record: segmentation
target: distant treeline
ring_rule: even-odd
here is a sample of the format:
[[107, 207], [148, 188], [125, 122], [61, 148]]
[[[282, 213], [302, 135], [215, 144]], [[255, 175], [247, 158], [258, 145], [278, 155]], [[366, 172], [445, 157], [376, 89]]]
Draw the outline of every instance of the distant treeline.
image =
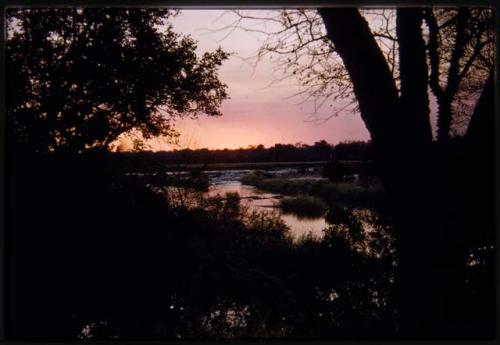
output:
[[137, 159], [152, 160], [157, 164], [189, 164], [233, 163], [248, 162], [286, 162], [309, 161], [325, 161], [333, 159], [344, 160], [373, 160], [373, 154], [371, 142], [353, 141], [345, 142], [334, 145], [330, 144], [324, 140], [320, 140], [312, 145], [302, 144], [276, 144], [272, 147], [266, 148], [262, 145], [253, 147], [234, 149], [218, 149], [214, 150], [204, 149], [193, 150], [189, 149], [170, 151], [152, 152], [148, 151], [136, 152], [118, 152], [113, 154], [124, 158], [127, 157]]

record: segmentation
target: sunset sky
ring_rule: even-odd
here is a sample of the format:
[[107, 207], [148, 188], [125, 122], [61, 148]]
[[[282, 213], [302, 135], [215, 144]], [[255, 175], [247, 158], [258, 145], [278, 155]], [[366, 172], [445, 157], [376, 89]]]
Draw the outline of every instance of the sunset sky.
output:
[[[162, 140], [154, 139], [148, 142], [151, 150], [158, 150], [211, 148], [235, 148], [263, 144], [268, 147], [278, 143], [289, 143], [294, 144], [300, 142], [310, 144], [323, 139], [333, 144], [347, 140], [369, 140], [369, 134], [359, 115], [349, 111], [341, 112], [326, 122], [319, 124], [309, 121], [313, 108], [313, 102], [301, 103], [304, 98], [296, 97], [289, 98], [300, 90], [296, 80], [291, 79], [270, 85], [275, 80], [283, 76], [276, 70], [276, 64], [266, 56], [258, 65], [256, 69], [242, 59], [254, 55], [262, 42], [264, 35], [237, 29], [228, 35], [228, 31], [213, 31], [234, 21], [235, 15], [228, 10], [182, 10], [180, 14], [171, 21], [175, 32], [192, 36], [198, 43], [197, 53], [200, 55], [207, 51], [212, 51], [220, 45], [225, 51], [234, 53], [220, 68], [220, 79], [228, 85], [228, 92], [230, 99], [224, 101], [221, 109], [223, 116], [217, 117], [201, 116], [198, 120], [188, 119], [177, 120], [176, 127], [181, 134], [178, 146], [173, 146]], [[319, 111], [316, 115], [319, 119], [330, 115], [331, 108]]]
[[[283, 75], [273, 71], [276, 67], [272, 59], [266, 58], [258, 64], [256, 69], [241, 59], [253, 56], [259, 47], [263, 35], [236, 30], [224, 39], [228, 32], [208, 32], [206, 28], [214, 29], [222, 27], [235, 19], [234, 14], [220, 10], [182, 10], [180, 14], [171, 21], [175, 32], [190, 35], [198, 42], [198, 54], [213, 50], [220, 46], [226, 51], [234, 53], [231, 57], [225, 61], [220, 70], [220, 79], [228, 85], [228, 92], [230, 99], [224, 101], [221, 108], [222, 117], [213, 117], [201, 116], [198, 120], [187, 119], [177, 120], [176, 127], [181, 135], [177, 149], [188, 148], [235, 148], [263, 144], [267, 147], [279, 143], [293, 143], [302, 142], [308, 144], [324, 139], [331, 143], [347, 140], [369, 140], [369, 135], [359, 115], [349, 113], [341, 114], [320, 125], [307, 121], [313, 109], [312, 103], [299, 104], [303, 99], [299, 97], [289, 98], [300, 90], [295, 79], [268, 85]], [[148, 142], [152, 150], [167, 150], [175, 148], [162, 140], [153, 139]], [[318, 117], [327, 116], [327, 112], [317, 113]]]

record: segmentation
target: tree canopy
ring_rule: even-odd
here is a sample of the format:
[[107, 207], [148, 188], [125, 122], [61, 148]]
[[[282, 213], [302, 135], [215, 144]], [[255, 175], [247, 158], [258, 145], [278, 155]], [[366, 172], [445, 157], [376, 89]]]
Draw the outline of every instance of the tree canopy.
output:
[[192, 38], [175, 33], [167, 20], [177, 13], [166, 9], [107, 9], [85, 8], [17, 9], [7, 9], [8, 36], [6, 44], [7, 110], [13, 142], [24, 145], [37, 152], [71, 151], [78, 152], [91, 148], [105, 148], [122, 133], [134, 130], [141, 132], [144, 137], [174, 135], [173, 120], [179, 116], [220, 115], [219, 105], [227, 98], [226, 85], [218, 79], [218, 69], [228, 56], [221, 48], [198, 57], [195, 52], [197, 45]]

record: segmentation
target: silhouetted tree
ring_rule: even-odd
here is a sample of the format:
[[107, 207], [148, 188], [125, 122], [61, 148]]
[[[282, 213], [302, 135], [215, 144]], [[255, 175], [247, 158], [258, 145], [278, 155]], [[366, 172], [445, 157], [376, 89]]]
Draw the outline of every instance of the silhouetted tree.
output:
[[197, 58], [195, 51], [197, 43], [189, 37], [174, 33], [168, 19], [175, 13], [166, 9], [116, 9], [70, 8], [35, 9], [17, 8], [7, 10], [8, 38], [6, 43], [7, 85], [7, 110], [9, 121], [9, 132], [14, 142], [25, 144], [38, 152], [57, 151], [79, 152], [89, 148], [105, 148], [121, 134], [133, 130], [139, 130], [144, 137], [173, 134], [172, 120], [179, 116], [205, 114], [212, 116], [220, 115], [219, 106], [226, 97], [226, 86], [218, 78], [218, 68], [228, 55], [220, 49]]
[[472, 112], [461, 108], [470, 108], [467, 103], [477, 98], [483, 88], [488, 75], [493, 70], [494, 56], [494, 19], [493, 12], [488, 9], [461, 8], [457, 9], [424, 9], [424, 19], [428, 29], [426, 46], [428, 53], [430, 71], [429, 80], [429, 85], [437, 100], [438, 108], [437, 136], [439, 141], [448, 141], [453, 124], [460, 126], [466, 125]]
[[[438, 141], [447, 141], [450, 135], [450, 129], [457, 134], [463, 134], [473, 111], [473, 104], [477, 99], [494, 64], [494, 13], [488, 8], [427, 8], [422, 10], [424, 18], [422, 35], [426, 49], [424, 53], [429, 65], [429, 75], [428, 84], [438, 103], [437, 115]], [[257, 62], [266, 56], [274, 56], [277, 68], [284, 73], [284, 78], [295, 77], [301, 86], [301, 90], [297, 94], [315, 103], [315, 112], [310, 120], [321, 123], [340, 113], [357, 110], [359, 100], [354, 96], [352, 81], [344, 66], [345, 62], [339, 55], [335, 43], [328, 39], [321, 14], [315, 9], [287, 9], [279, 11], [269, 11], [258, 14], [239, 10], [232, 13], [237, 17], [232, 23], [222, 29], [238, 27], [265, 35], [264, 42], [254, 58]], [[359, 9], [360, 14], [367, 20], [371, 35], [378, 46], [392, 75], [396, 89], [400, 92], [400, 43], [406, 40], [399, 38], [397, 21], [398, 17], [396, 9]], [[256, 25], [245, 24], [253, 21], [266, 21], [272, 24], [272, 29], [255, 29]], [[318, 115], [320, 107], [327, 116], [322, 118]]]
[[[472, 183], [466, 173], [470, 168], [469, 149], [457, 151], [451, 148], [432, 145], [432, 135], [430, 123], [428, 87], [439, 93], [436, 83], [443, 89], [442, 81], [447, 80], [446, 96], [438, 111], [457, 110], [456, 101], [462, 101], [465, 97], [456, 97], [460, 89], [474, 100], [474, 94], [467, 85], [480, 85], [475, 95], [487, 92], [493, 88], [493, 13], [490, 9], [453, 10], [433, 11], [421, 8], [409, 8], [371, 13], [349, 8], [303, 10], [279, 10], [263, 17], [241, 14], [231, 26], [241, 26], [242, 19], [271, 21], [278, 28], [270, 33], [258, 53], [258, 59], [267, 54], [278, 55], [279, 66], [291, 76], [296, 75], [304, 87], [303, 93], [320, 99], [319, 106], [344, 99], [352, 100], [354, 95], [361, 116], [370, 133], [379, 172], [392, 202], [399, 235], [399, 268], [401, 331], [408, 336], [424, 336], [455, 335], [460, 331], [466, 331], [462, 300], [467, 251], [467, 239], [474, 230], [474, 225], [464, 226], [466, 217], [475, 218], [493, 217], [490, 207], [483, 207], [483, 214], [476, 208], [475, 216], [465, 215], [472, 207], [468, 190], [461, 185]], [[491, 116], [483, 116], [484, 121], [475, 121], [479, 113], [493, 113], [492, 99], [483, 102], [482, 111], [472, 111], [471, 123], [481, 123], [482, 132], [489, 129], [486, 123], [493, 125]], [[447, 141], [452, 116], [438, 114], [440, 129], [438, 139]], [[488, 145], [482, 139], [481, 166], [492, 159], [493, 142], [490, 138]], [[452, 20], [434, 27], [431, 20], [447, 14]], [[382, 16], [382, 25], [367, 22], [369, 15]], [[429, 18], [428, 35], [424, 30], [424, 14]], [[479, 135], [465, 143], [470, 148]], [[446, 36], [443, 41], [436, 40], [435, 34]], [[481, 186], [494, 185], [490, 175], [489, 182]], [[352, 101], [333, 113], [346, 109]], [[436, 51], [443, 59], [436, 62]], [[490, 84], [483, 87], [487, 78]]]
[[342, 160], [373, 160], [373, 148], [370, 142], [356, 141], [347, 141], [336, 144], [333, 150], [333, 154], [337, 159]]
[[[384, 56], [375, 41], [366, 21], [356, 9], [323, 9], [319, 11], [323, 18], [328, 35], [342, 59], [350, 76], [362, 116], [371, 134], [382, 177], [392, 199], [399, 228], [400, 301], [401, 325], [405, 335], [451, 335], [464, 329], [460, 326], [464, 316], [460, 306], [467, 250], [465, 229], [457, 216], [457, 210], [464, 210], [467, 195], [456, 196], [456, 190], [463, 181], [457, 176], [460, 165], [449, 151], [441, 152], [431, 151], [431, 140], [427, 94], [427, 70], [424, 43], [422, 33], [422, 9], [397, 9], [397, 25], [401, 87], [399, 94]], [[491, 102], [488, 112], [494, 112]]]

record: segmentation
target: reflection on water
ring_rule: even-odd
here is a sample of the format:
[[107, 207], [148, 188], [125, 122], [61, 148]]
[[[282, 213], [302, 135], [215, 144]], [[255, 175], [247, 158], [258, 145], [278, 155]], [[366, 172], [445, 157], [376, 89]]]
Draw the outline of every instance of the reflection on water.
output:
[[[228, 193], [238, 193], [241, 198], [241, 205], [248, 208], [250, 211], [257, 210], [261, 211], [272, 210], [277, 210], [282, 195], [262, 191], [252, 186], [244, 185], [240, 182], [241, 177], [252, 170], [234, 170], [228, 171], [208, 172], [210, 186], [208, 192], [204, 195], [212, 197], [219, 195], [223, 197]], [[313, 237], [319, 237], [323, 236], [323, 231], [327, 225], [325, 218], [321, 217], [313, 219], [307, 219], [299, 218], [292, 214], [284, 214], [280, 213], [281, 218], [290, 229], [293, 236], [297, 238], [310, 233]], [[278, 175], [289, 173], [286, 169], [272, 171], [273, 175]]]
[[[318, 239], [325, 237], [325, 229], [334, 230], [341, 233], [346, 226], [349, 230], [351, 238], [362, 237], [366, 239], [377, 236], [378, 231], [373, 232], [376, 215], [373, 211], [366, 209], [355, 209], [348, 212], [354, 219], [344, 219], [347, 213], [336, 210], [331, 210], [324, 216], [313, 218], [307, 218], [299, 217], [293, 214], [283, 214], [279, 207], [280, 198], [284, 197], [280, 194], [263, 191], [253, 186], [245, 185], [240, 182], [241, 178], [254, 170], [220, 170], [203, 172], [208, 176], [209, 186], [207, 192], [201, 192], [185, 187], [152, 187], [161, 193], [166, 193], [169, 203], [181, 206], [195, 205], [202, 205], [201, 200], [215, 197], [226, 198], [226, 194], [237, 193], [240, 198], [240, 205], [249, 211], [268, 212], [277, 212], [296, 240], [308, 235]], [[266, 173], [276, 176], [285, 176], [291, 174], [291, 169], [268, 170]], [[359, 244], [365, 248], [371, 247], [367, 243]], [[174, 172], [178, 175], [188, 174], [186, 172]], [[344, 223], [340, 227], [338, 223], [343, 219]], [[299, 175], [293, 178], [305, 178]], [[306, 178], [314, 178], [313, 175]]]
[[299, 237], [310, 233], [313, 237], [320, 238], [324, 235], [323, 230], [327, 227], [327, 223], [324, 217], [322, 217], [315, 219], [310, 219], [304, 218], [300, 219], [295, 216], [291, 214], [282, 214], [281, 217], [284, 221], [290, 228], [293, 234], [297, 237]]

